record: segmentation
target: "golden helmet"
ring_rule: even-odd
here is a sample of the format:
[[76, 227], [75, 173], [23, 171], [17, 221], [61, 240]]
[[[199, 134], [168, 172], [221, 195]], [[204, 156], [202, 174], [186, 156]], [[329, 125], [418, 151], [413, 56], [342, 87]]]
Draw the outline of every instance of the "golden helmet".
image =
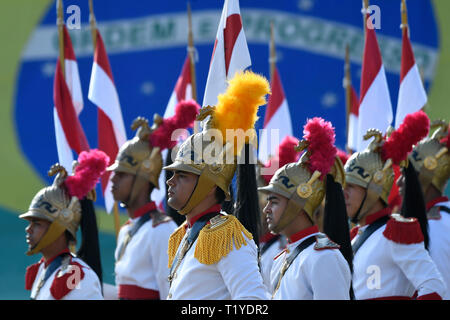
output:
[[300, 212], [304, 210], [312, 221], [314, 221], [314, 214], [324, 198], [326, 191], [326, 181], [325, 176], [330, 173], [338, 183], [344, 186], [345, 180], [345, 176], [343, 166], [341, 161], [337, 154], [337, 150], [334, 144], [335, 138], [334, 129], [330, 123], [320, 118], [313, 118], [308, 121], [304, 128], [305, 135], [296, 148], [299, 152], [304, 151], [298, 162], [294, 163], [289, 163], [277, 170], [266, 187], [258, 188], [258, 190], [264, 193], [268, 193], [272, 192], [280, 195], [288, 199], [287, 206], [276, 226], [274, 226], [272, 232], [278, 233], [291, 223]]
[[159, 188], [158, 180], [162, 167], [162, 160], [161, 153], [150, 145], [149, 140], [151, 133], [156, 130], [163, 120], [159, 115], [155, 114], [153, 126], [150, 128], [147, 118], [139, 117], [134, 120], [131, 126], [132, 130], [137, 130], [135, 137], [129, 140], [122, 145], [119, 150], [115, 162], [106, 169], [109, 171], [123, 172], [138, 176], [143, 179], [152, 183], [157, 188]]
[[270, 93], [270, 87], [267, 79], [250, 71], [236, 73], [230, 81], [226, 92], [218, 96], [218, 106], [207, 106], [201, 109], [201, 114], [197, 117], [197, 121], [205, 121], [203, 131], [190, 136], [180, 147], [172, 164], [163, 168], [165, 170], [189, 172], [199, 176], [197, 184], [188, 202], [178, 213], [187, 214], [202, 201], [208, 192], [215, 186], [223, 190], [226, 196], [226, 200], [230, 200], [230, 185], [233, 178], [241, 151], [245, 143], [255, 143], [256, 136], [254, 125], [257, 119], [257, 113], [258, 107], [266, 103], [265, 95]]
[[358, 215], [355, 219], [359, 220], [372, 208], [376, 201], [380, 200], [386, 205], [388, 205], [388, 198], [394, 182], [394, 172], [392, 166], [393, 164], [403, 166], [407, 165], [407, 156], [415, 144], [428, 134], [429, 126], [429, 120], [426, 114], [422, 111], [417, 112], [406, 116], [401, 126], [396, 131], [391, 131], [389, 137], [383, 137], [381, 131], [374, 129], [369, 129], [363, 138], [366, 140], [371, 138], [375, 138], [364, 151], [353, 153], [346, 162], [345, 167], [346, 183], [354, 184], [366, 189], [366, 196]]
[[421, 184], [423, 192], [425, 193], [431, 183], [434, 187], [441, 192], [444, 192], [445, 187], [450, 175], [450, 158], [449, 149], [450, 145], [449, 140], [449, 123], [442, 120], [437, 120], [432, 123], [430, 127], [432, 129], [438, 128], [433, 134], [433, 135], [422, 140], [414, 147], [409, 159], [418, 173], [419, 180]]
[[74, 174], [69, 176], [65, 168], [58, 164], [53, 165], [48, 172], [49, 176], [56, 176], [51, 186], [46, 187], [40, 190], [33, 198], [27, 212], [18, 217], [22, 219], [29, 220], [34, 218], [46, 220], [51, 222], [49, 229], [36, 246], [26, 253], [29, 255], [37, 253], [44, 248], [53, 242], [66, 230], [70, 233], [76, 242], [77, 237], [76, 233], [81, 221], [82, 212], [80, 200], [86, 197], [95, 201], [95, 194], [94, 187], [104, 172], [109, 162], [109, 157], [103, 152], [95, 149], [88, 152], [81, 152], [77, 162], [75, 163]]
[[163, 161], [161, 152], [165, 149], [170, 149], [176, 146], [177, 138], [182, 133], [176, 130], [182, 131], [192, 126], [200, 108], [198, 104], [192, 100], [181, 100], [175, 107], [175, 114], [171, 117], [164, 119], [157, 114], [154, 115], [153, 124], [151, 128], [147, 119], [143, 117], [139, 117], [134, 120], [131, 126], [132, 130], [137, 130], [135, 137], [123, 144], [120, 148], [115, 161], [107, 170], [111, 171], [128, 173], [137, 176], [132, 188], [129, 202], [132, 203], [136, 198], [143, 184], [149, 182], [159, 189], [159, 178], [163, 165]]

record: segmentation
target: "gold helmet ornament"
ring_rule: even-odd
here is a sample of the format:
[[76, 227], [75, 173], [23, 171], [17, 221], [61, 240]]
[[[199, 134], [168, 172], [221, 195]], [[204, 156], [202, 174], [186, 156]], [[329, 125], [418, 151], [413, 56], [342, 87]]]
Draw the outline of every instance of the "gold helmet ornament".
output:
[[432, 135], [422, 140], [414, 147], [409, 159], [418, 173], [419, 180], [421, 183], [423, 193], [425, 193], [430, 185], [432, 185], [439, 191], [443, 193], [447, 182], [450, 176], [450, 155], [449, 151], [450, 147], [450, 131], [449, 123], [442, 120], [436, 120], [430, 125], [430, 129], [436, 129]]
[[364, 151], [353, 153], [346, 162], [345, 167], [346, 182], [360, 186], [366, 190], [366, 195], [357, 214], [353, 219], [355, 223], [365, 216], [377, 201], [380, 200], [387, 206], [389, 197], [394, 181], [394, 174], [393, 165], [398, 165], [403, 167], [407, 167], [407, 156], [415, 144], [428, 134], [429, 126], [429, 120], [426, 114], [422, 110], [414, 113], [407, 115], [399, 128], [391, 133], [389, 137], [383, 136], [380, 130], [374, 129], [369, 129], [363, 138], [366, 140], [371, 138], [375, 138]]
[[257, 189], [264, 193], [268, 193], [272, 192], [280, 195], [288, 199], [288, 203], [277, 224], [270, 230], [274, 233], [279, 233], [287, 226], [304, 210], [313, 223], [313, 215], [324, 198], [326, 191], [326, 175], [331, 174], [335, 181], [343, 185], [345, 181], [345, 177], [342, 163], [337, 154], [337, 150], [334, 145], [335, 139], [334, 129], [330, 123], [321, 118], [316, 117], [308, 120], [304, 127], [304, 134], [303, 139], [299, 143], [295, 150], [303, 153], [299, 160], [295, 163], [290, 163], [277, 170], [267, 186]]
[[165, 170], [189, 172], [199, 176], [197, 184], [187, 203], [179, 212], [184, 215], [188, 213], [200, 203], [215, 185], [225, 192], [226, 200], [231, 200], [230, 189], [230, 184], [235, 173], [237, 160], [245, 143], [255, 143], [256, 136], [254, 125], [257, 119], [258, 107], [266, 103], [265, 95], [270, 93], [270, 85], [264, 77], [249, 71], [235, 73], [234, 77], [230, 80], [226, 92], [218, 96], [218, 106], [207, 106], [202, 108], [197, 120], [202, 121], [207, 119], [202, 132], [197, 133], [191, 136], [180, 146], [175, 159], [171, 165], [164, 167]]
[[65, 168], [58, 164], [53, 165], [48, 172], [49, 176], [56, 176], [51, 186], [46, 187], [40, 190], [34, 197], [27, 212], [18, 217], [26, 220], [37, 219], [47, 220], [51, 223], [47, 231], [36, 245], [27, 252], [27, 255], [36, 254], [56, 240], [61, 234], [67, 230], [76, 242], [77, 236], [77, 230], [80, 224], [82, 213], [80, 201], [85, 197], [95, 201], [95, 186], [106, 169], [109, 162], [109, 158], [104, 152], [94, 149], [88, 152], [84, 151], [80, 153], [78, 160], [75, 163], [74, 174], [69, 176]]
[[165, 149], [171, 149], [176, 146], [178, 137], [185, 129], [192, 127], [195, 119], [199, 111], [200, 107], [194, 100], [181, 100], [175, 107], [175, 112], [174, 116], [164, 119], [157, 114], [154, 115], [153, 124], [150, 128], [147, 118], [139, 117], [134, 120], [131, 126], [132, 130], [137, 130], [135, 137], [123, 144], [118, 153], [115, 162], [107, 168], [108, 171], [121, 172], [132, 174], [136, 177], [131, 191], [129, 199], [125, 205], [129, 205], [135, 201], [143, 185], [149, 182], [159, 190], [159, 177], [162, 169], [163, 163], [161, 152]]

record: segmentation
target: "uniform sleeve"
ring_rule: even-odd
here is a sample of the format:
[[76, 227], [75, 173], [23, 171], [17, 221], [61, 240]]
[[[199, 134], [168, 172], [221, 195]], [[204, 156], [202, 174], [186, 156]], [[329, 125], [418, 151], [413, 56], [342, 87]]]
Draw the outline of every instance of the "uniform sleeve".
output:
[[320, 252], [315, 250], [314, 257], [309, 265], [310, 283], [314, 300], [349, 300], [350, 298], [349, 293], [351, 281], [351, 273], [348, 264], [336, 249], [328, 249]]
[[217, 263], [218, 270], [221, 274], [229, 292], [232, 300], [265, 300], [270, 298], [269, 294], [266, 290], [262, 277], [260, 273], [257, 261], [257, 250], [254, 241], [246, 238], [247, 244], [242, 246], [237, 251], [235, 247], [230, 252]]
[[168, 278], [169, 274], [168, 263], [168, 241], [171, 234], [176, 228], [176, 225], [172, 222], [169, 222], [158, 225], [155, 233], [151, 242], [150, 247], [152, 258], [151, 258], [154, 269], [156, 280], [158, 286], [160, 297], [162, 300], [166, 299], [169, 291], [169, 285]]
[[63, 299], [66, 300], [104, 300], [102, 293], [100, 283], [98, 277], [93, 270], [83, 267], [85, 274], [84, 278], [80, 281], [79, 286], [70, 291]]
[[399, 267], [418, 292], [418, 297], [436, 293], [441, 297], [443, 297], [446, 291], [445, 284], [436, 266], [429, 255], [428, 251], [424, 247], [424, 243], [403, 244], [389, 241], [390, 248], [392, 257], [394, 261]]

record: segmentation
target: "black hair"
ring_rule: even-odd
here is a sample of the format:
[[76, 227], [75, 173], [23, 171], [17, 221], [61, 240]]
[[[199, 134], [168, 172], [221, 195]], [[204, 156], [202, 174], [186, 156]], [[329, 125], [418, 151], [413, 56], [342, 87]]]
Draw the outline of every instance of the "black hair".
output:
[[231, 198], [228, 202], [226, 199], [226, 195], [224, 191], [220, 188], [216, 186], [215, 196], [218, 202], [221, 206], [222, 210], [228, 214], [233, 214], [234, 212], [233, 190], [234, 189], [230, 187], [230, 194]]
[[82, 214], [81, 217], [80, 226], [82, 235], [82, 239], [80, 247], [77, 253], [77, 257], [83, 260], [97, 275], [102, 284], [102, 269], [100, 251], [97, 223], [93, 201], [89, 199], [85, 198], [80, 201]]
[[253, 236], [254, 241], [258, 245], [260, 225], [260, 212], [258, 195], [256, 177], [256, 169], [254, 161], [250, 161], [251, 153], [251, 149], [249, 144], [245, 144], [242, 155], [243, 154], [245, 158], [243, 163], [237, 165], [237, 169], [236, 180], [237, 190], [235, 210], [235, 215], [243, 225]]
[[66, 229], [64, 233], [67, 241], [68, 246], [71, 243], [75, 243], [76, 241], [72, 234], [67, 230]]
[[429, 241], [428, 222], [426, 211], [426, 207], [422, 190], [417, 174], [416, 170], [411, 162], [409, 162], [407, 167], [403, 169], [403, 174], [405, 178], [404, 189], [404, 196], [401, 211], [401, 215], [406, 218], [416, 218], [419, 222], [424, 239], [425, 248], [428, 250]]
[[[348, 220], [344, 196], [341, 184], [335, 181], [332, 175], [327, 174], [326, 179], [326, 195], [323, 219], [323, 232], [334, 242], [340, 246], [340, 251], [348, 263], [351, 273], [353, 273], [353, 253], [351, 244]], [[352, 286], [350, 286], [350, 298], [354, 300], [354, 295]]]

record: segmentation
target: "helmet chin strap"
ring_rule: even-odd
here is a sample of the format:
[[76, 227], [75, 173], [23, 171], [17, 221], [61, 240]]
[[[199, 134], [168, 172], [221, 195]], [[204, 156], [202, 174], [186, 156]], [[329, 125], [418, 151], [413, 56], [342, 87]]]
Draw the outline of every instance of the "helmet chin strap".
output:
[[185, 215], [191, 212], [197, 205], [201, 203], [206, 196], [216, 185], [211, 175], [204, 171], [199, 177], [196, 185], [190, 197], [182, 209], [178, 210], [178, 214]]
[[66, 228], [57, 221], [56, 220], [51, 223], [51, 224], [45, 234], [44, 234], [36, 245], [26, 253], [29, 256], [38, 253], [49, 245], [51, 244], [63, 234], [66, 229]]
[[128, 199], [124, 202], [122, 202], [124, 208], [128, 208], [133, 207], [139, 194], [145, 185], [149, 183], [149, 181], [140, 176], [139, 175], [139, 170], [138, 172], [134, 177], [134, 181]]
[[361, 211], [361, 210], [363, 207], [367, 197], [367, 191], [366, 191], [363, 199], [360, 206], [357, 211], [355, 215], [351, 220], [352, 223], [357, 224], [360, 220], [363, 217], [360, 217]]

